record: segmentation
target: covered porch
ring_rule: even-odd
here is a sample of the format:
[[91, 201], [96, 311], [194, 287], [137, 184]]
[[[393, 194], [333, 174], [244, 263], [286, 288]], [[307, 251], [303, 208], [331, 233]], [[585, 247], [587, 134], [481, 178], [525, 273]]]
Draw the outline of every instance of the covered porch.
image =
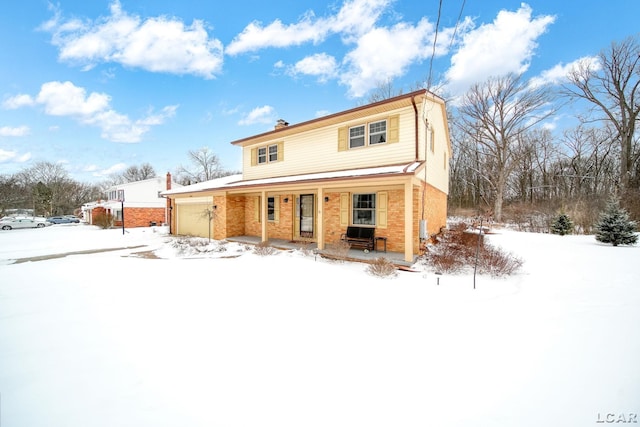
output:
[[[400, 252], [384, 251], [382, 243], [380, 243], [378, 250], [366, 252], [358, 248], [351, 248], [343, 259], [346, 261], [369, 263], [378, 258], [382, 257], [388, 260], [395, 265], [403, 267], [409, 267], [417, 261], [418, 257], [416, 254], [412, 261], [405, 261], [405, 254]], [[322, 250], [317, 250], [317, 244], [313, 242], [299, 242], [283, 239], [269, 239], [269, 244], [277, 249], [286, 250], [296, 250], [304, 247], [309, 250], [314, 250], [320, 256], [324, 256], [334, 258], [330, 252], [330, 248], [326, 247]], [[257, 236], [237, 236], [225, 238], [227, 241], [253, 245], [261, 244], [261, 238]]]

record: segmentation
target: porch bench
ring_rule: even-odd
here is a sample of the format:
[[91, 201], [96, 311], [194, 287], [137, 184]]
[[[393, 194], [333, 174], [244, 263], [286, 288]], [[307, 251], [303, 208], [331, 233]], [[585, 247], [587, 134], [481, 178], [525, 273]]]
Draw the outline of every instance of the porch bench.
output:
[[348, 226], [346, 233], [341, 234], [341, 240], [346, 242], [350, 244], [351, 246], [362, 247], [370, 251], [373, 251], [375, 246], [375, 228], [369, 227]]

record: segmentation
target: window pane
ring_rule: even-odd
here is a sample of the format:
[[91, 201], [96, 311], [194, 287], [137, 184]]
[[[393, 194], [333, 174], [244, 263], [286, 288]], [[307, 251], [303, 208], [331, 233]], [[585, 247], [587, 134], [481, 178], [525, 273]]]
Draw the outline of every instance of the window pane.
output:
[[266, 149], [267, 148], [261, 147], [263, 148], [258, 148], [258, 163], [266, 163], [267, 159], [266, 154], [267, 154]]
[[370, 225], [375, 225], [375, 194], [353, 194], [353, 211], [352, 216], [353, 220], [353, 224]]
[[270, 222], [275, 220], [275, 201], [274, 197], [268, 197], [267, 200], [267, 218]]
[[364, 146], [365, 142], [365, 129], [364, 125], [362, 126], [354, 127], [349, 129], [349, 147], [352, 148]]
[[379, 122], [371, 123], [369, 126], [369, 144], [378, 144], [386, 142], [386, 121], [381, 121]]
[[269, 162], [274, 162], [278, 160], [277, 149], [277, 145], [272, 145], [268, 147], [269, 149]]

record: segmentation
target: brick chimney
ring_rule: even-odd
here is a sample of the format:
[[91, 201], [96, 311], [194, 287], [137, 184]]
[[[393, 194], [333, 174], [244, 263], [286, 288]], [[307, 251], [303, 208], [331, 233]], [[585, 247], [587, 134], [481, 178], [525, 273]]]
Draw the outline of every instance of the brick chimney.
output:
[[289, 123], [282, 119], [278, 119], [276, 124], [275, 127], [276, 130], [286, 127], [290, 124]]
[[171, 189], [171, 185], [172, 179], [171, 174], [168, 172], [167, 171], [166, 178], [166, 190], [170, 190]]

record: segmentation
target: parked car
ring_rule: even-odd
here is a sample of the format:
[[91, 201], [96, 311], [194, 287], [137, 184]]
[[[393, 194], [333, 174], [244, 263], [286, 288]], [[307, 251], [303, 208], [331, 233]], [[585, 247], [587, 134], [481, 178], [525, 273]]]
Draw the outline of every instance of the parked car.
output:
[[67, 216], [53, 216], [55, 217], [50, 217], [46, 220], [52, 224], [59, 224], [74, 223], [78, 223], [80, 222], [78, 218], [74, 218]]
[[14, 219], [4, 219], [0, 221], [0, 229], [5, 230], [17, 229], [22, 228], [43, 228], [52, 224], [45, 220], [28, 218], [16, 218]]

